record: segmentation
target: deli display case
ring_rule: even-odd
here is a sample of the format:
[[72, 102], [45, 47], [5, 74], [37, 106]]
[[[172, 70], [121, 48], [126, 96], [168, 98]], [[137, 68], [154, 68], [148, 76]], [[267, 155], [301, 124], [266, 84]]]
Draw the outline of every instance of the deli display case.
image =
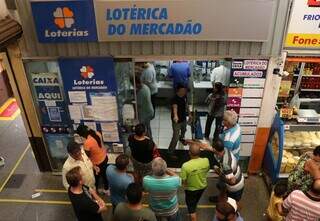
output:
[[301, 155], [308, 151], [312, 151], [316, 147], [320, 145], [320, 58], [292, 57], [288, 57], [283, 70], [287, 72], [282, 79], [277, 104], [278, 113], [275, 116], [265, 154], [263, 165], [263, 170], [269, 181], [273, 184], [279, 179], [288, 177], [289, 173], [294, 169]]

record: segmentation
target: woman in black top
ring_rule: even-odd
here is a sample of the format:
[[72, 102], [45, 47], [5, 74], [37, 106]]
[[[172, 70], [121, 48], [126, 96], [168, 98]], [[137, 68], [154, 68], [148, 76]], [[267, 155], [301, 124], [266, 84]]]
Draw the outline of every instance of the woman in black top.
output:
[[226, 104], [224, 89], [222, 83], [218, 82], [217, 81], [214, 85], [212, 93], [206, 98], [206, 102], [209, 106], [208, 114], [205, 129], [205, 137], [208, 141], [210, 139], [209, 138], [213, 121], [215, 120], [215, 126], [214, 139], [218, 138], [222, 128], [221, 127], [223, 119], [223, 116], [225, 108], [225, 102]]
[[135, 173], [140, 177], [137, 178], [141, 181], [144, 176], [151, 174], [152, 169], [151, 167], [151, 163], [154, 157], [154, 153], [156, 152], [156, 146], [155, 144], [149, 137], [145, 136], [146, 132], [146, 128], [143, 124], [139, 124], [135, 126], [135, 134], [131, 135], [128, 139], [131, 152], [131, 158], [132, 160]]

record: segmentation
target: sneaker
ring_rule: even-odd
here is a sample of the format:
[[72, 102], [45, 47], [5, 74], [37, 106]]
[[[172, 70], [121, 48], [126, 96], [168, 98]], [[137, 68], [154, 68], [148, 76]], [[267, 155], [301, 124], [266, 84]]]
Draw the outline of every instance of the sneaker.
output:
[[5, 161], [3, 157], [0, 157], [0, 166], [4, 166], [5, 165]]

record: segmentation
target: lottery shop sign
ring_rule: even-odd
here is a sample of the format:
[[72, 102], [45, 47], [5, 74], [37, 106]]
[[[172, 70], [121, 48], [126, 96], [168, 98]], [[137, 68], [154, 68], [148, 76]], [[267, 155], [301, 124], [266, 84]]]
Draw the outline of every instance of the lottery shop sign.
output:
[[295, 0], [293, 6], [291, 17], [289, 24], [285, 45], [288, 48], [320, 48], [320, 0]]

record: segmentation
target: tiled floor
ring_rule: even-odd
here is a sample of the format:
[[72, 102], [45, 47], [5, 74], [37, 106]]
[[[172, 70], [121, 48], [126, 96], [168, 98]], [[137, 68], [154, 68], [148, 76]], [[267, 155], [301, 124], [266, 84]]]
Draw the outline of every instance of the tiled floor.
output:
[[[171, 113], [169, 107], [163, 106], [156, 108], [156, 113], [155, 117], [151, 122], [151, 126], [153, 137], [155, 143], [158, 144], [158, 148], [163, 149], [167, 149], [170, 143], [172, 136], [172, 132]], [[191, 128], [188, 124], [187, 129], [187, 131], [185, 137], [187, 139], [192, 139]], [[205, 124], [206, 120], [206, 117], [200, 117], [202, 127], [202, 131], [204, 131]], [[179, 143], [178, 142], [177, 149], [188, 149], [188, 146], [184, 147]], [[214, 130], [214, 126], [213, 125], [213, 129], [212, 132]]]
[[[28, 140], [20, 116], [16, 120], [8, 122], [0, 121], [0, 147], [1, 153], [6, 159], [6, 165], [0, 168], [0, 188], [8, 179], [8, 183], [13, 182], [13, 177], [25, 177], [21, 180], [21, 185], [16, 188], [5, 185], [3, 189], [0, 193], [0, 221], [67, 221], [76, 220], [71, 206], [69, 203], [67, 194], [64, 192], [61, 181], [61, 176], [56, 176], [49, 173], [40, 173], [37, 167], [31, 148], [26, 148], [28, 144]], [[264, 221], [263, 214], [267, 205], [268, 199], [268, 193], [261, 177], [253, 176], [246, 179], [246, 185], [243, 197], [241, 213], [246, 221]], [[214, 205], [208, 202], [208, 196], [217, 193], [215, 185], [218, 179], [210, 177], [208, 179], [208, 187], [204, 193], [199, 203], [200, 207], [198, 210], [199, 221], [212, 221], [214, 214]], [[167, 139], [171, 139], [171, 129], [165, 121], [170, 122], [170, 116], [167, 109], [163, 109], [164, 114], [158, 113], [158, 124], [161, 125], [158, 135], [158, 140], [163, 142]], [[183, 220], [187, 220], [183, 189], [181, 188], [178, 193], [178, 197]], [[105, 221], [111, 221], [111, 210], [109, 206], [109, 210], [103, 215]], [[32, 199], [31, 195], [37, 192], [41, 192], [41, 196]], [[104, 197], [106, 203], [110, 202], [108, 197]], [[25, 155], [21, 154], [26, 150]], [[143, 203], [147, 203], [146, 198]]]

